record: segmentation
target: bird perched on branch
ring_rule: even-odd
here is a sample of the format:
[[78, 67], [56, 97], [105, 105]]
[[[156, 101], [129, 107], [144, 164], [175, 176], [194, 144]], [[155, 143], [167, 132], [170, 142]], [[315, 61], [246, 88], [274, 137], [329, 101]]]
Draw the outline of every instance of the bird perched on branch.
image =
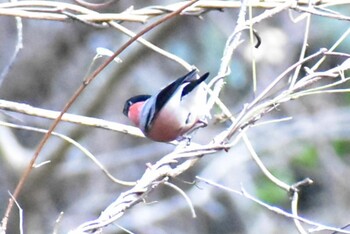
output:
[[210, 74], [206, 73], [202, 76], [198, 78], [197, 72], [195, 69], [174, 81], [157, 93], [153, 95], [140, 95], [129, 98], [125, 103], [123, 113], [149, 138], [155, 141], [166, 142], [183, 139], [185, 134], [196, 128], [205, 126], [207, 125], [206, 118], [208, 116], [206, 104], [207, 102], [207, 94], [203, 82]]

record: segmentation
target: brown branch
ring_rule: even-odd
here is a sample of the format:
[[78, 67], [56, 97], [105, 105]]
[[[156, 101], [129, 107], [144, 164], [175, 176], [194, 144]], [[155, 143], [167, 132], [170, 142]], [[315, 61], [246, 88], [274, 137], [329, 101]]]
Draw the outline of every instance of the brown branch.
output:
[[72, 106], [75, 101], [89, 84], [96, 78], [98, 74], [118, 56], [123, 51], [140, 37], [144, 34], [148, 32], [157, 26], [181, 13], [185, 9], [195, 3], [198, 0], [193, 0], [188, 3], [180, 8], [141, 30], [138, 34], [131, 38], [117, 51], [105, 62], [99, 67], [89, 76], [84, 80], [82, 84], [75, 92], [66, 104], [60, 114], [52, 124], [40, 142], [34, 154], [27, 167], [23, 173], [17, 185], [13, 194], [14, 199], [11, 198], [6, 209], [4, 216], [1, 222], [1, 226], [2, 230], [6, 231], [8, 221], [12, 208], [14, 204], [14, 201], [18, 196], [23, 187], [23, 186], [31, 171], [35, 162], [44, 146], [49, 138], [51, 134], [58, 124], [66, 111]]

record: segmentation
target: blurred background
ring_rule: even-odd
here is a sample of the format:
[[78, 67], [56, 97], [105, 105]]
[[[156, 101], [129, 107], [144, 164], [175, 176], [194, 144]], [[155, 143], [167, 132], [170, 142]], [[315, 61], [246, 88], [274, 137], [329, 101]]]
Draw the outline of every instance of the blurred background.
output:
[[[350, 113], [349, 108], [350, 96], [346, 94], [310, 96], [285, 103], [260, 121], [292, 116], [290, 121], [256, 126], [247, 131], [247, 135], [267, 168], [276, 176], [287, 183], [291, 184], [308, 177], [315, 183], [302, 189], [300, 200], [300, 215], [323, 224], [342, 227], [350, 223], [350, 189], [348, 179], [350, 175]], [[172, 182], [184, 190], [195, 206], [197, 218], [193, 219], [186, 201], [180, 194], [168, 187], [159, 187], [147, 197], [146, 203], [139, 204], [126, 212], [120, 220], [104, 229], [104, 233], [126, 233], [116, 225], [124, 227], [135, 233], [155, 234], [170, 233], [297, 233], [293, 221], [270, 211], [241, 196], [223, 191], [203, 183], [189, 184], [198, 175], [237, 190], [242, 187], [255, 197], [290, 212], [290, 198], [288, 194], [269, 181], [255, 164], [243, 143], [239, 143], [228, 151], [206, 156], [195, 166]], [[50, 110], [60, 111], [87, 74], [98, 47], [102, 47], [115, 51], [128, 40], [127, 36], [112, 28], [101, 29], [72, 20], [65, 22], [23, 19], [23, 47], [0, 87], [0, 98]], [[24, 233], [52, 233], [60, 213], [64, 213], [58, 225], [58, 233], [65, 233], [86, 221], [97, 218], [100, 212], [128, 188], [114, 183], [107, 178], [96, 165], [77, 148], [57, 137], [52, 136], [36, 163], [51, 162], [33, 170], [20, 195], [18, 201], [24, 213]], [[131, 124], [122, 113], [124, 101], [132, 95], [155, 92], [170, 82], [186, 73], [185, 69], [177, 63], [169, 60], [138, 43], [134, 43], [119, 56], [123, 63], [112, 63], [90, 84], [68, 112], [126, 124]], [[234, 30], [239, 9], [225, 9], [206, 12], [200, 16], [181, 16], [162, 24], [144, 36], [150, 42], [196, 66], [203, 73], [209, 71], [212, 78], [217, 74], [227, 39]], [[148, 162], [153, 163], [174, 149], [172, 145], [154, 142], [121, 133], [61, 122], [55, 131], [71, 137], [85, 147], [117, 178], [134, 181], [141, 177]], [[278, 75], [298, 60], [304, 37], [305, 21], [293, 22], [292, 18], [300, 16], [298, 12], [286, 10], [255, 25], [263, 43], [256, 51], [258, 93], [271, 83]], [[43, 135], [39, 133], [0, 126], [0, 213], [2, 218], [9, 199], [9, 191], [13, 191], [22, 173]], [[251, 61], [251, 49], [247, 39], [235, 52], [231, 66], [232, 71], [220, 96], [232, 113], [238, 114], [244, 104], [253, 100]], [[312, 15], [307, 54], [311, 54], [321, 48], [330, 48], [349, 27], [349, 22]], [[17, 39], [16, 22], [14, 18], [0, 15], [0, 72], [6, 67], [15, 48]], [[52, 120], [1, 110], [0, 117], [2, 121], [48, 129]], [[196, 132], [192, 141], [205, 144], [228, 126], [229, 122], [220, 123], [214, 118], [221, 113], [217, 107], [212, 112], [213, 118], [207, 127]], [[120, 0], [98, 11], [112, 13], [121, 12], [132, 6], [136, 9], [157, 5], [167, 5], [175, 1], [124, 1]], [[19, 233], [18, 209], [14, 208], [9, 221], [8, 233]], [[122, 25], [137, 33], [152, 21], [145, 24], [123, 21]], [[336, 51], [349, 53], [350, 39], [346, 38]], [[321, 70], [337, 66], [343, 61], [336, 59], [323, 63]], [[349, 5], [329, 8], [347, 15], [350, 10]], [[265, 9], [253, 9], [254, 15], [261, 14]], [[250, 38], [247, 31], [242, 38]]]

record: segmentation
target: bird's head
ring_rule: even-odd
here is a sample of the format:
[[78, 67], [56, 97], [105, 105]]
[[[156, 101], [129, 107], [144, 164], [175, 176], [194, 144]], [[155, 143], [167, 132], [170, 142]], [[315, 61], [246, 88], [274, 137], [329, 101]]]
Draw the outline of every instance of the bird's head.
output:
[[129, 118], [135, 125], [135, 126], [139, 127], [140, 119], [140, 114], [145, 103], [151, 96], [149, 95], [139, 95], [130, 98], [125, 102], [123, 110], [123, 114]]

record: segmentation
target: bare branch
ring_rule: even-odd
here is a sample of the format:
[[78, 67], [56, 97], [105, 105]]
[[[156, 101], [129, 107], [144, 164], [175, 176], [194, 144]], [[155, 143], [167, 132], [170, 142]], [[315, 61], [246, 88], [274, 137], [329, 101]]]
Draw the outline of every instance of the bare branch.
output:
[[[114, 182], [122, 185], [131, 186], [135, 185], [135, 182], [131, 182], [120, 180], [111, 175], [107, 169], [99, 162], [93, 154], [80, 144], [67, 136], [59, 133], [53, 132], [52, 131], [52, 135], [60, 138], [68, 142], [76, 147], [86, 156], [96, 164], [106, 175], [106, 176]], [[36, 128], [28, 126], [20, 125], [13, 124], [1, 121], [0, 120], [0, 125], [13, 128], [43, 133], [47, 133], [48, 130], [44, 129]], [[37, 168], [42, 166], [48, 163], [50, 163], [50, 161], [46, 161], [38, 164], [35, 164], [31, 167], [36, 168]]]
[[[73, 4], [51, 1], [32, 1], [28, 2], [6, 3], [0, 3], [0, 15], [15, 16], [26, 18], [37, 19], [61, 21], [65, 21], [69, 19], [69, 17], [59, 12], [63, 10], [66, 11], [76, 12], [80, 14], [74, 15], [81, 20], [93, 22], [123, 21], [138, 22], [144, 23], [150, 19], [159, 16], [172, 12], [185, 5], [187, 1], [171, 4], [167, 6], [154, 6], [136, 10], [130, 9], [120, 13], [97, 13], [87, 8], [92, 8], [87, 5], [81, 6]], [[308, 1], [281, 1], [255, 1], [249, 5], [255, 8], [274, 8], [280, 12], [280, 7], [285, 9], [291, 7], [295, 10], [332, 18], [342, 20], [348, 20], [350, 18], [339, 14], [335, 14], [319, 11], [314, 8], [304, 7], [304, 6], [309, 4]], [[195, 15], [200, 15], [209, 10], [218, 10], [226, 8], [241, 8], [242, 6], [241, 2], [237, 1], [200, 1], [186, 11], [182, 14]], [[333, 5], [344, 5], [349, 3], [349, 1], [335, 0], [323, 0], [315, 3], [319, 7]], [[256, 17], [253, 24], [262, 20], [261, 18]]]
[[[65, 113], [62, 117], [62, 121], [67, 122], [73, 123], [86, 126], [100, 128], [115, 131], [132, 135], [138, 137], [144, 137], [144, 134], [137, 128], [129, 125], [125, 125], [114, 122], [103, 120], [102, 119], [83, 116], [73, 114]], [[56, 111], [48, 110], [31, 106], [27, 104], [19, 103], [0, 99], [0, 109], [16, 112], [28, 115], [33, 116], [50, 119], [55, 119], [59, 116], [60, 112]]]
[[229, 188], [223, 185], [217, 183], [213, 181], [197, 176], [196, 177], [197, 179], [211, 185], [223, 190], [227, 191], [231, 193], [237, 194], [247, 198], [248, 199], [269, 210], [283, 216], [296, 220], [298, 220], [306, 224], [308, 224], [321, 229], [319, 230], [323, 230], [336, 231], [342, 233], [350, 233], [350, 231], [347, 231], [342, 229], [329, 226], [306, 219], [299, 216], [296, 216], [292, 214], [287, 212], [280, 208], [275, 206], [272, 206], [256, 198], [250, 194], [242, 187], [240, 191]]

